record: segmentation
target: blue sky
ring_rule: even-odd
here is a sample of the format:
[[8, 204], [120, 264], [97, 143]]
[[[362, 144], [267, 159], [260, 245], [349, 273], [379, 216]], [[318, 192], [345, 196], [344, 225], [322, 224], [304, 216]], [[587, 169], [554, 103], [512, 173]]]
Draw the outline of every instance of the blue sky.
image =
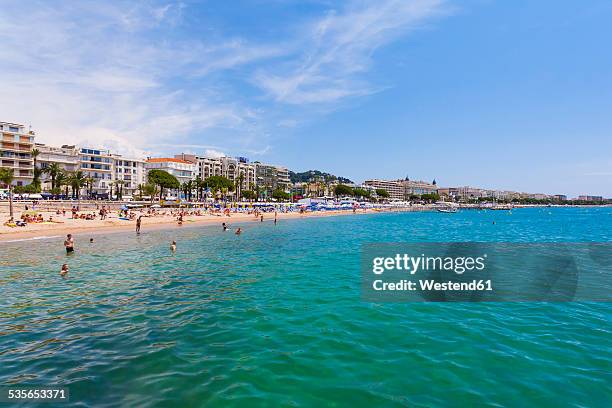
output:
[[533, 192], [612, 195], [612, 54], [610, 50], [612, 3], [608, 1], [445, 1], [441, 0], [399, 1], [198, 1], [98, 2], [8, 1], [0, 9], [0, 119], [33, 125], [38, 141], [57, 144], [80, 143], [106, 147], [125, 154], [163, 154], [187, 152], [210, 155], [244, 155], [256, 160], [286, 165], [293, 170], [321, 169], [359, 181], [369, 178], [393, 178], [436, 179], [441, 186], [466, 185]]

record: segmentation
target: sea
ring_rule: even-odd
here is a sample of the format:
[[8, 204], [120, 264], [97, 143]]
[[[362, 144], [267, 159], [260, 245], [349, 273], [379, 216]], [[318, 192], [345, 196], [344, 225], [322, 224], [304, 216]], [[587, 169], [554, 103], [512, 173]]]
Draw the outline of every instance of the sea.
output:
[[[187, 225], [160, 230], [148, 230], [145, 222], [140, 236], [131, 231], [95, 235], [77, 234], [74, 254], [66, 255], [61, 237], [0, 243], [0, 388], [62, 387], [69, 390], [69, 401], [60, 406], [101, 407], [446, 407], [609, 407], [612, 400], [612, 304], [604, 302], [407, 302], [391, 303], [364, 301], [360, 292], [360, 258], [363, 244], [415, 242], [612, 242], [612, 208], [539, 208], [495, 211], [462, 210], [456, 213], [421, 212], [365, 214], [232, 224], [227, 233], [218, 225]], [[65, 262], [71, 270], [65, 278], [58, 273]], [[177, 241], [177, 252], [170, 251], [171, 241]], [[241, 226], [241, 236], [232, 232]]]

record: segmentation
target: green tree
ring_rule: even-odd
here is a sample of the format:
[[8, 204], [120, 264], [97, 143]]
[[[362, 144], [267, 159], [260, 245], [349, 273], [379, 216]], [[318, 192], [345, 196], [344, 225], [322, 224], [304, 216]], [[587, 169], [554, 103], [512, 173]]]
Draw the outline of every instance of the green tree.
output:
[[9, 168], [0, 168], [0, 182], [6, 185], [8, 189], [9, 207], [10, 218], [14, 217], [13, 204], [13, 199], [12, 194], [13, 188], [12, 183], [14, 179], [14, 170]]
[[245, 190], [243, 191], [242, 192], [242, 197], [248, 200], [253, 200], [257, 199], [257, 194], [255, 191], [251, 190]]
[[163, 195], [164, 189], [179, 189], [181, 185], [177, 178], [169, 173], [163, 170], [157, 169], [153, 169], [148, 172], [148, 181], [160, 187], [160, 199]]
[[72, 172], [68, 177], [68, 183], [72, 189], [72, 197], [78, 199], [80, 190], [86, 183], [86, 178], [82, 171], [78, 170], [79, 171]]
[[355, 193], [353, 193], [353, 189], [349, 186], [342, 184], [337, 184], [334, 189], [334, 193], [337, 197], [340, 196], [351, 196]]
[[186, 199], [191, 202], [193, 187], [194, 189], [194, 183], [192, 180], [188, 180], [190, 181], [185, 182], [181, 185], [181, 189], [184, 194]]
[[281, 189], [277, 189], [272, 192], [272, 198], [273, 198], [279, 201], [286, 201], [291, 199], [291, 194], [286, 192]]
[[31, 150], [31, 155], [33, 159], [34, 168], [33, 173], [33, 178], [32, 183], [35, 188], [35, 192], [39, 192], [41, 183], [40, 178], [41, 174], [44, 173], [42, 169], [38, 168], [37, 163], [37, 158], [40, 154], [40, 150], [36, 148], [35, 148]]
[[370, 191], [367, 190], [362, 188], [356, 188], [352, 190], [355, 197], [359, 197], [368, 198], [370, 197]]
[[389, 198], [390, 196], [390, 194], [384, 189], [376, 189], [376, 195], [383, 198]]
[[44, 171], [50, 175], [51, 179], [51, 188], [54, 189], [57, 187], [60, 187], [56, 184], [56, 180], [58, 176], [58, 175], [62, 173], [62, 169], [58, 163], [51, 163]]
[[142, 185], [142, 190], [144, 193], [144, 195], [150, 196], [150, 199], [152, 203], [154, 199], [154, 198], [158, 191], [157, 189], [157, 185], [152, 183], [149, 183]]
[[209, 187], [215, 196], [217, 192], [221, 192], [222, 197], [229, 191], [234, 191], [234, 183], [226, 177], [220, 176], [210, 176], [204, 180], [204, 186]]

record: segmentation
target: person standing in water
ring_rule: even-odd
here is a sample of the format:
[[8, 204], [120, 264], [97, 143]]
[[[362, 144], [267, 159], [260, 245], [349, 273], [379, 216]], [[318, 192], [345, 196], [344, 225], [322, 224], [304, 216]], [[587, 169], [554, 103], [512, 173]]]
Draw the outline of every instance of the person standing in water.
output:
[[236, 235], [240, 235], [241, 233], [241, 228], [238, 228], [235, 233]]
[[274, 223], [276, 226], [277, 222], [277, 211], [275, 211], [274, 216]]
[[66, 253], [69, 254], [74, 252], [74, 241], [71, 234], [67, 234], [67, 237], [65, 241], [64, 240], [64, 244], [66, 251]]
[[228, 227], [226, 223], [224, 223], [226, 222], [222, 223], [223, 231], [227, 231], [228, 229]]
[[172, 243], [170, 247], [171, 251], [174, 252], [176, 251], [176, 241], [172, 241]]
[[63, 264], [61, 269], [60, 274], [63, 278], [64, 277], [68, 274], [69, 270], [69, 268], [67, 264]]
[[260, 222], [263, 222], [264, 218], [263, 213], [260, 217]]
[[141, 215], [137, 218], [136, 223], [136, 233], [138, 233], [139, 235], [141, 228], [141, 221], [142, 215]]

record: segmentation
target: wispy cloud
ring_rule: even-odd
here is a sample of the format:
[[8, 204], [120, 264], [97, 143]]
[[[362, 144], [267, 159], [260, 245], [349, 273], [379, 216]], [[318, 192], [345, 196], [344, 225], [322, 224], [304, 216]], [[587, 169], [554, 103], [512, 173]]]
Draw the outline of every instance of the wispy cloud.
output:
[[[211, 150], [212, 154], [224, 152], [264, 155], [271, 151], [268, 139], [272, 132], [288, 130], [301, 124], [308, 112], [300, 112], [300, 118], [270, 106], [302, 104], [318, 105], [369, 94], [382, 88], [367, 79], [375, 50], [399, 36], [419, 27], [443, 11], [443, 0], [384, 0], [376, 3], [355, 1], [338, 10], [328, 10], [313, 20], [291, 22], [286, 28], [287, 36], [275, 40], [228, 35], [218, 30], [196, 30], [184, 21], [189, 7], [178, 1], [116, 2], [8, 1], [0, 9], [0, 86], [3, 96], [0, 102], [1, 119], [31, 124], [37, 132], [39, 141], [53, 144], [87, 143], [127, 154], [146, 154], [193, 144], [195, 149]], [[244, 91], [248, 83], [252, 93]], [[218, 149], [217, 144], [228, 145]]]
[[409, 31], [419, 28], [432, 18], [447, 12], [443, 0], [385, 0], [374, 2], [351, 2], [343, 11], [332, 10], [319, 20], [309, 24], [304, 28], [298, 41], [299, 48], [303, 50], [299, 55], [276, 67], [260, 69], [256, 74], [253, 81], [277, 101], [294, 104], [334, 102], [348, 97], [365, 95], [375, 92], [381, 88], [367, 82], [361, 75], [370, 68], [373, 54], [377, 49]]

